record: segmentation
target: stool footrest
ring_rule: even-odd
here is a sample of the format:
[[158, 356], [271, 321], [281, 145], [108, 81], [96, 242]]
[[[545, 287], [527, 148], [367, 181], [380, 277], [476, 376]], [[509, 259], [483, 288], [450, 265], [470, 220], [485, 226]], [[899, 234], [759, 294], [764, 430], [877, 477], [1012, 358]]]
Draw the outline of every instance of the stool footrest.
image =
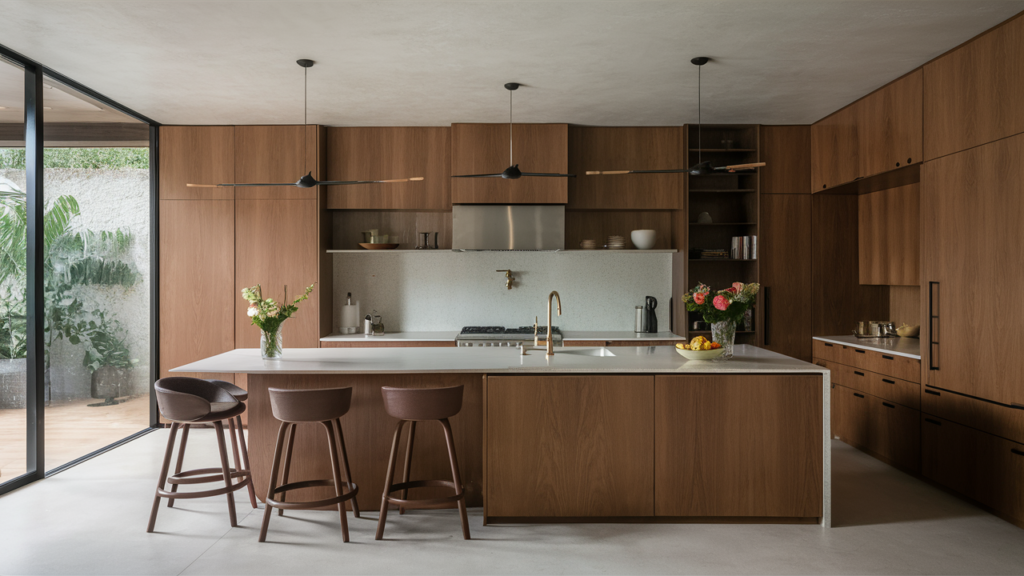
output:
[[454, 507], [457, 503], [465, 498], [465, 492], [445, 497], [429, 499], [401, 499], [389, 495], [395, 492], [414, 488], [431, 487], [441, 487], [455, 490], [459, 489], [454, 482], [443, 480], [419, 480], [394, 484], [390, 488], [390, 492], [384, 498], [388, 503], [395, 504], [407, 509], [437, 509]]
[[[161, 489], [157, 489], [157, 495], [164, 498], [168, 498], [176, 500], [181, 499], [191, 499], [217, 496], [226, 494], [247, 486], [248, 482], [245, 480], [235, 483], [230, 486], [226, 486], [215, 489], [197, 492], [172, 492]], [[221, 480], [224, 480], [222, 475]]]
[[[267, 506], [287, 510], [298, 510], [318, 508], [336, 505], [354, 498], [358, 493], [358, 486], [352, 482], [343, 483], [349, 490], [342, 495], [332, 498], [315, 501], [291, 502], [281, 502], [268, 497], [266, 501]], [[293, 490], [314, 487], [335, 487], [334, 480], [323, 480], [312, 480], [289, 483], [275, 488], [273, 492], [274, 495]]]
[[[174, 475], [167, 478], [167, 483], [172, 484], [195, 484], [213, 482], [223, 482], [223, 472], [221, 468], [205, 468], [182, 472]], [[237, 470], [233, 468], [229, 468], [230, 478], [239, 478], [248, 476], [252, 473], [247, 470]], [[208, 474], [209, 476], [194, 477], [201, 474]]]

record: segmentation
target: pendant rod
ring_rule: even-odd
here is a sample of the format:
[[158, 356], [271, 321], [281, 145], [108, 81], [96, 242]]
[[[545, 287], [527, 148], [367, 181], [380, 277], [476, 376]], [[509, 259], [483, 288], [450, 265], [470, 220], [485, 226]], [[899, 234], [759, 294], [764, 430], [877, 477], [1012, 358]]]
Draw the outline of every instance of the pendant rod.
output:
[[512, 124], [512, 101], [513, 91], [509, 89], [510, 102], [509, 125], [510, 151], [510, 161], [509, 166], [513, 166], [513, 152], [512, 147], [513, 143]]

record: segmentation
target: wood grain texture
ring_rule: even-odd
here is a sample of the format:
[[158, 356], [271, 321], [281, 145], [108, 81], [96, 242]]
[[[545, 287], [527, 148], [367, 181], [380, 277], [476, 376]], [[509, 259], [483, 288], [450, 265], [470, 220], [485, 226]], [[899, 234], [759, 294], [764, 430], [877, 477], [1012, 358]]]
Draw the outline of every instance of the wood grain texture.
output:
[[159, 149], [159, 180], [161, 200], [234, 199], [233, 188], [189, 188], [185, 184], [215, 184], [235, 182], [234, 155], [234, 126], [160, 126], [159, 131], [160, 144]]
[[[246, 314], [247, 304], [241, 296], [242, 288], [261, 284], [264, 296], [282, 300], [287, 285], [289, 301], [301, 294], [306, 287], [318, 281], [320, 260], [317, 250], [317, 204], [315, 199], [293, 200], [243, 199], [235, 200], [235, 296], [230, 303], [235, 315], [235, 348], [259, 348], [260, 333]], [[282, 324], [282, 334], [285, 348], [318, 348], [320, 333], [319, 292], [323, 287], [317, 285], [308, 300], [300, 304], [298, 312]]]
[[809, 194], [811, 190], [811, 126], [760, 126], [760, 160], [768, 164], [760, 169], [760, 190], [762, 194]]
[[920, 276], [920, 184], [912, 184], [904, 187], [858, 196], [859, 279], [861, 284], [919, 286]]
[[[315, 140], [309, 134], [310, 126], [236, 126], [234, 143], [235, 183], [282, 183], [295, 182], [310, 171], [317, 177]], [[258, 199], [316, 199], [316, 188], [289, 187], [267, 187], [239, 188], [236, 192], [236, 198], [251, 200]]]
[[654, 249], [662, 249], [675, 248], [671, 245], [672, 237], [672, 212], [664, 210], [654, 211], [629, 210], [615, 211], [587, 210], [565, 210], [565, 249], [579, 249], [581, 240], [594, 239], [598, 246], [604, 246], [609, 235], [624, 236], [627, 250], [635, 248], [630, 237], [631, 231], [639, 229], [652, 229], [656, 231], [656, 239]]
[[881, 318], [888, 315], [889, 307], [888, 288], [883, 286], [862, 286], [859, 282], [859, 273], [857, 237], [858, 221], [856, 196], [825, 195], [818, 194], [812, 197], [812, 234], [813, 238], [811, 300], [813, 308], [814, 336], [845, 334], [856, 327], [858, 321]]
[[442, 347], [456, 347], [455, 341], [410, 341], [395, 341], [385, 342], [363, 341], [344, 342], [338, 341], [324, 341], [320, 342], [320, 348], [397, 348]]
[[812, 193], [852, 181], [858, 177], [860, 144], [856, 108], [846, 107], [811, 125], [811, 189]]
[[809, 194], [774, 194], [761, 195], [760, 202], [759, 275], [762, 288], [758, 310], [761, 333], [760, 342], [763, 347], [779, 353], [809, 361], [812, 356], [813, 307], [808, 303], [807, 288], [812, 285], [812, 255], [811, 198]]
[[[1024, 332], [1020, 328], [1024, 305], [1020, 298], [980, 297], [978, 287], [1013, 290], [1024, 283], [1024, 230], [1021, 226], [1024, 203], [1024, 136], [1019, 135], [925, 163], [922, 175], [921, 213], [923, 256], [921, 284], [926, 288], [929, 282], [938, 282], [938, 293], [934, 301], [939, 330], [933, 339], [941, 343], [933, 363], [939, 370], [925, 370], [929, 385], [1006, 404], [1015, 403], [1024, 405], [1024, 381], [1019, 377], [1024, 371]], [[930, 341], [928, 322], [923, 322], [921, 336], [922, 344]], [[922, 345], [922, 365], [929, 366], [930, 347]], [[922, 296], [922, 308], [928, 307], [927, 290]], [[963, 342], [984, 344], [964, 346]]]
[[[258, 498], [265, 500], [279, 420], [273, 418], [267, 388], [272, 387], [314, 389], [352, 386], [353, 390], [351, 411], [341, 419], [353, 479], [360, 489], [357, 499], [362, 510], [374, 510], [379, 506], [385, 480], [389, 450], [397, 421], [385, 413], [380, 390], [381, 386], [420, 387], [465, 386], [462, 411], [451, 419], [457, 454], [469, 506], [480, 506], [482, 502], [481, 478], [482, 474], [482, 376], [469, 374], [393, 375], [286, 375], [274, 376], [249, 374], [249, 452]], [[451, 479], [451, 470], [441, 426], [435, 422], [424, 422], [417, 427], [412, 464], [412, 479]], [[320, 425], [298, 425], [290, 479], [294, 481], [331, 477], [326, 437]], [[313, 488], [299, 493], [299, 497], [311, 500], [333, 496], [332, 488]], [[415, 498], [448, 495], [443, 489], [427, 488], [409, 492]], [[453, 512], [452, 520], [457, 523], [457, 516]], [[404, 438], [400, 450], [404, 454]]]
[[[331, 213], [327, 208], [327, 187], [317, 187], [316, 195], [317, 201], [316, 213], [317, 229], [317, 239], [318, 277], [319, 289], [316, 296], [319, 310], [319, 336], [323, 337], [331, 334], [333, 330], [334, 308], [334, 257], [326, 251], [331, 247], [333, 230]], [[317, 151], [316, 156], [316, 164], [318, 168], [318, 174], [323, 175], [326, 169], [327, 153], [326, 149], [327, 137], [327, 128], [322, 126], [312, 127], [315, 138]]]
[[[568, 183], [566, 178], [525, 177], [515, 180], [496, 178], [468, 179], [461, 178], [451, 179], [451, 197], [453, 203], [536, 203], [566, 203], [568, 199]], [[451, 175], [462, 175], [501, 173], [509, 164], [509, 124], [451, 124]], [[513, 124], [513, 162], [524, 172], [547, 173], [568, 173], [568, 124]]]
[[921, 411], [948, 420], [1017, 442], [1024, 443], [1024, 411], [1006, 406], [925, 386], [921, 398]]
[[871, 443], [871, 407], [867, 395], [838, 384], [832, 390], [832, 402], [838, 415], [837, 420], [832, 426], [833, 436], [852, 446], [864, 449]]
[[[367, 210], [332, 210], [330, 215], [333, 225], [330, 249], [359, 249], [358, 244], [364, 241], [362, 231], [377, 229], [382, 234], [387, 234], [392, 237], [397, 236], [400, 241], [398, 249], [415, 249], [418, 242], [422, 244], [421, 232], [439, 232], [438, 243], [440, 249], [452, 249], [452, 211], [421, 211]], [[433, 233], [428, 240], [433, 247]], [[329, 203], [328, 208], [334, 208]]]
[[415, 177], [422, 177], [423, 181], [415, 182], [327, 187], [330, 207], [334, 209], [382, 209], [451, 210], [451, 128], [445, 127], [327, 127], [328, 162], [326, 179], [334, 181], [393, 179]]
[[655, 384], [655, 514], [665, 516], [821, 517], [822, 512], [822, 378], [811, 375], [657, 376]]
[[867, 177], [923, 160], [922, 155], [922, 71], [918, 69], [875, 91], [854, 104], [858, 118], [859, 152], [858, 157], [859, 165], [858, 176]]
[[235, 323], [234, 312], [237, 307], [234, 277], [234, 200], [160, 200], [160, 376], [169, 376], [169, 369], [235, 349]]
[[568, 209], [678, 209], [686, 174], [587, 175], [586, 170], [651, 170], [681, 168], [688, 165], [683, 141], [684, 130], [680, 127], [593, 127], [571, 126], [569, 130], [569, 171], [578, 176], [568, 182]]
[[496, 517], [568, 517], [651, 516], [654, 510], [653, 445], [654, 378], [650, 376], [488, 376], [487, 381], [487, 514]]
[[924, 152], [927, 160], [933, 159], [1024, 132], [1024, 63], [1024, 19], [1017, 17], [925, 65], [923, 69], [924, 94], [923, 121], [925, 139]]
[[922, 438], [921, 469], [922, 475], [981, 504], [1018, 525], [1024, 525], [1024, 497], [1020, 488], [1020, 478], [1024, 476], [1024, 457], [1012, 451], [1024, 452], [1024, 445], [1019, 444], [942, 419], [922, 414], [921, 425]]
[[890, 311], [888, 318], [898, 326], [902, 324], [906, 324], [910, 326], [918, 326], [922, 323], [921, 316], [921, 291], [920, 286], [890, 286]]
[[831, 381], [836, 384], [914, 409], [919, 411], [921, 402], [921, 388], [918, 383], [905, 380], [855, 367], [829, 361], [828, 366], [832, 373]]

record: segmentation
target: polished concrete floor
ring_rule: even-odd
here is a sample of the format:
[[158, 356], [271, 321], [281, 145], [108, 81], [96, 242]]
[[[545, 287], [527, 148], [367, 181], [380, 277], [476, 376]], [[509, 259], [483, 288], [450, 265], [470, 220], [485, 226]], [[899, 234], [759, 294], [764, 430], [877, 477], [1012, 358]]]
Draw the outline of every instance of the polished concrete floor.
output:
[[[841, 443], [834, 442], [835, 527], [827, 530], [814, 525], [600, 524], [482, 526], [479, 509], [470, 513], [474, 541], [462, 541], [456, 512], [450, 510], [390, 515], [386, 541], [374, 542], [375, 511], [350, 521], [352, 543], [342, 544], [337, 513], [304, 511], [273, 518], [268, 543], [256, 542], [263, 511], [252, 511], [244, 492], [237, 492], [239, 528], [229, 528], [224, 499], [181, 502], [173, 509], [161, 508], [155, 534], [144, 532], [167, 431], [157, 431], [60, 474], [0, 498], [0, 574], [578, 574], [1024, 574], [1024, 531], [933, 487], [897, 471]], [[210, 431], [194, 431], [186, 466], [213, 465], [217, 462], [215, 442]]]

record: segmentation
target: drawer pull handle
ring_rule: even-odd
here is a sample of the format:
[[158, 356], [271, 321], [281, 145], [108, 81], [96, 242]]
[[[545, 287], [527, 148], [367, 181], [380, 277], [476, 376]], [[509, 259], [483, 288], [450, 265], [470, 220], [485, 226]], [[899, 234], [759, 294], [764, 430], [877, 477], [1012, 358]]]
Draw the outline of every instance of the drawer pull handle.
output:
[[1012, 448], [1011, 451], [1011, 453], [1021, 456], [1024, 456], [1024, 451], [1020, 450], [1016, 448]]
[[939, 295], [939, 282], [930, 281], [928, 284], [928, 315], [929, 349], [928, 358], [930, 371], [936, 371], [940, 370], [939, 359], [940, 350], [938, 336], [936, 328], [936, 323], [939, 319], [939, 315], [937, 310], [935, 301]]
[[1012, 408], [1019, 409], [1024, 409], [1024, 404], [1016, 403], [1011, 401], [1010, 405]]
[[827, 347], [833, 347], [834, 345], [830, 343], [825, 343], [823, 344]]
[[854, 375], [855, 374], [859, 376], [864, 376], [866, 375], [862, 372], [858, 371], [854, 371]]
[[865, 396], [861, 394], [857, 393], [854, 393], [854, 396], [860, 398], [865, 398]]
[[941, 396], [941, 394], [942, 393], [931, 390], [927, 390], [926, 388], [925, 393], [928, 394], [937, 396]]
[[925, 422], [941, 426], [943, 424], [939, 421], [928, 418], [924, 418]]
[[886, 379], [883, 378], [882, 381], [889, 384], [893, 384], [893, 386], [896, 382], [894, 380]]
[[894, 360], [894, 357], [887, 355], [882, 355], [882, 358], [888, 360]]
[[866, 351], [858, 349], [855, 349], [856, 354], [857, 353], [864, 354], [866, 353]]
[[889, 408], [894, 408], [896, 407], [892, 404], [886, 402], [882, 402], [882, 405]]

